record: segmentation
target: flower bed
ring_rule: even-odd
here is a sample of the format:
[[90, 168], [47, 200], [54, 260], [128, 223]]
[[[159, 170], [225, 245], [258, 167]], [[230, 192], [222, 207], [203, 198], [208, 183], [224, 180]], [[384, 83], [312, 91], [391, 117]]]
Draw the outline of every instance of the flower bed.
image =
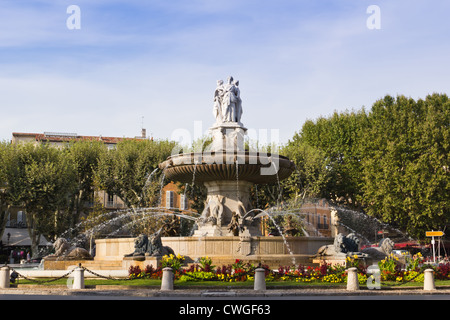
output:
[[[171, 255], [162, 257], [161, 268], [156, 269], [149, 265], [144, 271], [136, 266], [129, 267], [129, 279], [138, 279], [142, 278], [153, 279], [162, 279], [162, 267], [172, 267], [176, 280], [184, 282], [214, 281], [229, 282], [242, 282], [254, 280], [255, 266], [237, 259], [233, 264], [219, 267], [212, 265], [212, 260], [207, 257], [200, 258], [198, 264], [194, 264], [187, 268], [182, 267], [185, 257]], [[324, 263], [320, 267], [315, 267], [299, 265], [295, 267], [289, 266], [280, 266], [277, 271], [271, 270], [267, 266], [261, 265], [265, 270], [266, 282], [272, 282], [276, 281], [287, 282], [320, 283], [338, 284], [347, 282], [347, 268], [354, 267], [358, 268], [358, 279], [360, 284], [366, 284], [370, 276], [366, 267], [360, 264], [357, 256], [347, 257], [346, 266], [332, 265]], [[407, 260], [406, 268], [402, 268], [397, 256], [391, 255], [378, 263], [381, 281], [401, 283], [410, 282], [423, 282], [424, 277], [423, 270], [427, 268], [434, 268], [436, 280], [450, 280], [450, 263], [441, 264], [435, 267], [425, 264], [422, 256], [418, 254]]]

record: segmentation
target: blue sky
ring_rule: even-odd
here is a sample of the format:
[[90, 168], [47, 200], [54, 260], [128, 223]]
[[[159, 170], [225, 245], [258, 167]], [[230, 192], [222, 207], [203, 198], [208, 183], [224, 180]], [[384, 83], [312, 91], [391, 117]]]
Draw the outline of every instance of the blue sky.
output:
[[[244, 113], [241, 120], [250, 130], [278, 129], [281, 144], [287, 142], [306, 120], [329, 115], [336, 111], [367, 108], [386, 94], [401, 94], [418, 99], [434, 92], [447, 93], [450, 83], [450, 42], [449, 1], [375, 1], [371, 0], [315, 1], [289, 0], [273, 1], [233, 0], [225, 1], [203, 0], [1, 0], [0, 5], [0, 140], [10, 140], [12, 132], [73, 132], [83, 135], [124, 136], [139, 136], [142, 121], [149, 134], [158, 139], [170, 138], [175, 129], [185, 129], [194, 134], [194, 121], [201, 121], [204, 132], [213, 124], [212, 99], [217, 80], [232, 75], [239, 80]], [[69, 5], [76, 5], [80, 8], [81, 29], [69, 30], [66, 25]], [[370, 16], [366, 11], [371, 4], [380, 7], [381, 29], [370, 30], [365, 23]]]

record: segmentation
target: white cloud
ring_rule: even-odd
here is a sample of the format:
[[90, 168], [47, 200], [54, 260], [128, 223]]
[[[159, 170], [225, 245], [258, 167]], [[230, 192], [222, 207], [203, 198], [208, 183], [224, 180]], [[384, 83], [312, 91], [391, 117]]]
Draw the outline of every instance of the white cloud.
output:
[[[232, 75], [240, 80], [244, 111], [242, 120], [247, 127], [257, 129], [279, 128], [282, 142], [287, 141], [306, 119], [331, 114], [334, 110], [359, 109], [363, 104], [367, 107], [385, 94], [405, 94], [418, 98], [434, 91], [445, 92], [449, 86], [448, 44], [445, 40], [449, 24], [443, 20], [438, 29], [433, 15], [441, 17], [449, 6], [438, 1], [429, 14], [423, 3], [417, 7], [409, 2], [380, 2], [382, 22], [381, 30], [369, 31], [366, 27], [366, 4], [359, 2], [340, 6], [332, 1], [324, 5], [298, 2], [272, 3], [255, 8], [257, 1], [240, 1], [222, 2], [205, 0], [168, 2], [163, 0], [149, 2], [112, 0], [78, 1], [83, 14], [81, 31], [68, 31], [65, 24], [67, 6], [72, 3], [40, 0], [44, 8], [0, 5], [0, 45], [4, 49], [0, 54], [0, 139], [9, 139], [12, 131], [66, 131], [89, 135], [135, 136], [139, 134], [141, 119], [144, 115], [144, 126], [158, 138], [168, 138], [174, 129], [183, 128], [192, 131], [195, 120], [203, 121], [205, 131], [212, 123], [212, 97], [216, 80]], [[118, 11], [122, 5], [137, 7], [143, 12], [137, 19], [125, 13], [106, 9], [116, 5]], [[420, 41], [415, 43], [416, 34]]]

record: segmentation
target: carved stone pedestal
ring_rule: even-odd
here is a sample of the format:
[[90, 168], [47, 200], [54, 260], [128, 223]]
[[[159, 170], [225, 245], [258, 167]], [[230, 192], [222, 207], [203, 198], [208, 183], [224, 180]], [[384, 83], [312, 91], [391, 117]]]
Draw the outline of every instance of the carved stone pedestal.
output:
[[204, 183], [207, 189], [208, 194], [205, 204], [205, 208], [202, 214], [202, 221], [199, 225], [199, 229], [194, 234], [194, 236], [233, 236], [233, 230], [229, 230], [230, 223], [232, 222], [233, 212], [237, 214], [239, 218], [238, 222], [241, 227], [238, 234], [244, 234], [248, 236], [261, 236], [260, 223], [260, 218], [253, 221], [245, 218], [245, 214], [251, 210], [250, 195], [250, 187], [254, 184], [246, 181], [221, 180], [223, 181], [209, 181]]
[[235, 122], [227, 122], [219, 125], [216, 125], [210, 128], [210, 132], [213, 138], [211, 146], [211, 151], [218, 152], [230, 152], [232, 153], [246, 150], [244, 149], [244, 138], [246, 134], [247, 130], [242, 124]]

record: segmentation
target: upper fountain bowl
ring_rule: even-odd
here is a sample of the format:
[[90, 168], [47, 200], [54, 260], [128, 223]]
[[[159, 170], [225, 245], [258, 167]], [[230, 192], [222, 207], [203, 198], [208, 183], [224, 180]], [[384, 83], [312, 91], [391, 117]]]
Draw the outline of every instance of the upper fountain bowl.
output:
[[200, 183], [211, 181], [226, 180], [232, 180], [247, 181], [258, 184], [262, 184], [273, 183], [285, 179], [291, 175], [295, 168], [295, 164], [286, 157], [275, 154], [251, 152], [222, 152], [200, 153], [187, 153], [170, 156], [166, 161], [159, 164], [159, 168], [164, 170], [165, 177], [173, 181], [178, 181], [184, 183], [192, 183], [193, 180]]

